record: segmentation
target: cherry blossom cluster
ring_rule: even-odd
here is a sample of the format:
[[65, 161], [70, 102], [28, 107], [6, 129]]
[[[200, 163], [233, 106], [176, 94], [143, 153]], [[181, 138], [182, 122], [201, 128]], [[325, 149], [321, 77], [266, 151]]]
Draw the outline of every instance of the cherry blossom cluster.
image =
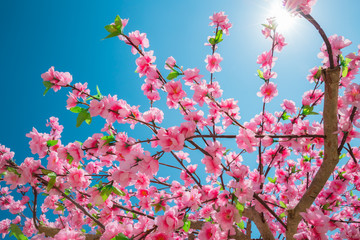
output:
[[[37, 158], [28, 157], [19, 166], [14, 159], [15, 155], [10, 149], [0, 144], [0, 167], [1, 181], [8, 185], [0, 188], [0, 209], [12, 213], [15, 218], [0, 220], [0, 232], [4, 237], [11, 233], [24, 239], [28, 236], [35, 240], [46, 239], [132, 239], [137, 240], [198, 239], [202, 240], [233, 239], [250, 239], [252, 228], [257, 228], [261, 235], [282, 236], [286, 234], [289, 214], [303, 197], [324, 161], [324, 148], [325, 134], [321, 114], [315, 112], [315, 107], [321, 104], [324, 97], [322, 72], [329, 67], [329, 54], [325, 44], [321, 47], [319, 57], [323, 59], [323, 66], [314, 67], [307, 78], [314, 86], [311, 90], [305, 92], [298, 107], [294, 101], [285, 99], [279, 107], [280, 112], [270, 113], [265, 108], [278, 93], [276, 85], [270, 81], [278, 76], [272, 69], [275, 63], [274, 52], [280, 52], [286, 44], [283, 36], [277, 32], [276, 20], [270, 18], [262, 31], [263, 36], [272, 41], [271, 49], [256, 58], [260, 68], [258, 75], [264, 82], [257, 96], [262, 97], [263, 107], [260, 112], [247, 122], [241, 122], [240, 109], [235, 98], [222, 99], [223, 92], [218, 81], [214, 81], [214, 74], [222, 70], [220, 64], [223, 58], [216, 52], [232, 25], [224, 12], [218, 12], [209, 17], [215, 34], [209, 37], [206, 46], [210, 46], [211, 54], [206, 56], [205, 63], [209, 81], [205, 79], [198, 68], [184, 68], [171, 56], [165, 62], [166, 78], [155, 64], [156, 58], [153, 51], [146, 51], [150, 46], [146, 33], [135, 31], [125, 35], [124, 28], [129, 21], [118, 16], [112, 24], [105, 27], [110, 34], [107, 38], [118, 36], [135, 56], [136, 71], [140, 78], [146, 77], [141, 88], [151, 105], [145, 110], [140, 110], [140, 106], [132, 106], [115, 95], [103, 96], [97, 87], [96, 95], [91, 93], [87, 83], [76, 83], [71, 85], [72, 77], [70, 73], [56, 72], [53, 66], [41, 76], [47, 91], [68, 88], [67, 109], [77, 115], [77, 127], [84, 122], [90, 124], [93, 117], [102, 117], [105, 122], [101, 132], [93, 134], [82, 142], [75, 141], [66, 144], [61, 141], [62, 126], [57, 118], [51, 116], [46, 125], [51, 129], [46, 133], [40, 133], [34, 128], [27, 135], [31, 151]], [[332, 47], [334, 60], [341, 68], [340, 86], [341, 94], [338, 99], [338, 132], [340, 162], [311, 206], [300, 214], [302, 219], [294, 236], [297, 240], [314, 239], [327, 239], [332, 231], [331, 239], [359, 239], [360, 235], [360, 206], [358, 196], [360, 189], [360, 149], [352, 145], [360, 135], [358, 131], [360, 127], [360, 87], [355, 79], [360, 66], [360, 51], [343, 56], [340, 50], [352, 43], [343, 37], [335, 35], [328, 38]], [[169, 128], [162, 127], [164, 112], [155, 106], [161, 95], [165, 96], [168, 108], [174, 111], [179, 109], [182, 119]], [[131, 132], [118, 132], [118, 124], [128, 124], [146, 129], [148, 136], [141, 139], [131, 138]], [[283, 1], [286, 8], [309, 14], [314, 1], [289, 1]], [[159, 176], [159, 169], [171, 167], [178, 172], [178, 176]], [[224, 139], [231, 139], [238, 148], [231, 151]], [[26, 209], [33, 213], [27, 216]]]

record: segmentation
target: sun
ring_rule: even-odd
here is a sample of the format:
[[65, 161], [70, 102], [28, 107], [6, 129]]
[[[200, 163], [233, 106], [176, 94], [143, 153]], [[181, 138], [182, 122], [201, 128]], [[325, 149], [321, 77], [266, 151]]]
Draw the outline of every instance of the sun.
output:
[[274, 0], [271, 5], [269, 9], [269, 15], [274, 18], [278, 26], [277, 28], [279, 32], [287, 32], [292, 28], [294, 28], [295, 21], [295, 17], [282, 6], [281, 0]]

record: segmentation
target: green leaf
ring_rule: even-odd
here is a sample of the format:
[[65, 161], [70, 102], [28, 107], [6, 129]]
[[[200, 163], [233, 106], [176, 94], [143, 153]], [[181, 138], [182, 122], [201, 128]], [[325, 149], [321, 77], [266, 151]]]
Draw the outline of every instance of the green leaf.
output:
[[171, 80], [177, 77], [178, 75], [179, 77], [179, 72], [175, 71], [176, 72], [171, 72], [167, 77], [168, 80]]
[[21, 230], [17, 225], [13, 224], [10, 225], [11, 235], [14, 236], [16, 239], [21, 240], [27, 240], [28, 238], [23, 234]]
[[303, 107], [302, 115], [318, 115], [318, 113], [314, 112], [313, 111], [314, 107], [313, 106], [309, 106], [307, 105]]
[[340, 158], [338, 159], [341, 159], [345, 157], [347, 155], [344, 153], [338, 157]]
[[47, 175], [50, 179], [47, 186], [46, 191], [48, 192], [52, 189], [56, 182], [56, 176], [57, 176], [55, 172], [50, 172], [52, 173], [48, 173]]
[[274, 179], [270, 177], [268, 177], [269, 182], [274, 183], [276, 182], [277, 178], [276, 176]]
[[91, 116], [89, 112], [85, 111], [81, 111], [78, 116], [77, 119], [76, 127], [80, 127], [81, 125], [84, 121], [88, 124], [92, 123], [91, 122]]
[[183, 229], [186, 233], [187, 232], [190, 230], [191, 222], [188, 220], [184, 222]]
[[342, 77], [346, 77], [348, 74], [348, 67], [343, 67], [342, 70]]
[[215, 38], [211, 38], [210, 37], [209, 42], [211, 45], [215, 45], [216, 43]]
[[211, 219], [213, 218], [209, 217], [204, 220], [207, 222], [211, 222], [213, 220]]
[[43, 94], [44, 97], [46, 94], [51, 88], [54, 84], [50, 83], [52, 82], [47, 81], [43, 81], [43, 84], [46, 88]]
[[71, 113], [72, 112], [75, 113], [79, 113], [83, 111], [86, 111], [87, 109], [77, 106], [76, 106], [72, 108], [70, 108]]
[[111, 38], [122, 34], [121, 33], [120, 31], [116, 31], [116, 32], [111, 33], [107, 36], [104, 38], [103, 37], [103, 41], [105, 39]]
[[221, 30], [219, 30], [216, 35], [215, 38], [215, 43], [217, 44], [221, 42], [222, 41], [223, 41], [222, 37], [223, 35], [223, 31]]
[[114, 193], [119, 196], [126, 196], [126, 194], [121, 190], [114, 186], [113, 187], [113, 193]]
[[326, 203], [322, 208], [327, 211], [331, 211], [333, 210], [329, 208], [330, 204], [331, 203]]
[[236, 207], [238, 210], [240, 214], [241, 216], [242, 214], [242, 213], [244, 210], [244, 205], [241, 203], [237, 201], [236, 206]]
[[282, 201], [280, 201], [280, 206], [285, 209], [287, 208], [286, 204]]
[[281, 218], [287, 217], [286, 216], [285, 212], [282, 213], [278, 216]]
[[314, 76], [315, 79], [319, 80], [321, 76], [321, 69], [322, 71], [321, 67], [320, 65], [316, 74]]
[[237, 222], [237, 226], [241, 229], [244, 229], [245, 227], [244, 221], [242, 220], [238, 223]]
[[48, 147], [55, 146], [58, 142], [58, 140], [49, 140], [48, 139], [47, 144]]
[[45, 169], [41, 169], [41, 172], [46, 175], [52, 173], [53, 171]]
[[104, 28], [110, 33], [112, 33], [118, 31], [115, 26], [116, 25], [109, 24], [111, 25], [106, 25]]
[[259, 69], [258, 68], [257, 73], [260, 79], [264, 80], [265, 82], [265, 78], [263, 76], [263, 72]]
[[74, 159], [68, 152], [67, 157], [68, 163], [71, 164]]
[[104, 136], [100, 139], [103, 140], [105, 140], [105, 143], [103, 144], [104, 146], [109, 144], [111, 142], [115, 141], [115, 137], [113, 136]]
[[350, 192], [350, 196], [354, 196], [354, 194], [352, 190]]
[[119, 234], [110, 240], [129, 240], [128, 236], [127, 238], [123, 233], [121, 233]]
[[114, 22], [117, 29], [120, 30], [121, 30], [122, 26], [122, 22], [120, 17], [118, 14], [115, 18]]
[[285, 110], [281, 117], [283, 120], [286, 120], [290, 118], [291, 116], [287, 114], [287, 113]]
[[60, 205], [56, 205], [59, 206], [54, 210], [59, 211], [63, 211], [65, 208], [65, 206], [61, 204], [58, 204]]
[[102, 196], [103, 201], [106, 201], [107, 199], [113, 191], [113, 186], [109, 185], [105, 185], [107, 186], [103, 187], [100, 193], [101, 198]]

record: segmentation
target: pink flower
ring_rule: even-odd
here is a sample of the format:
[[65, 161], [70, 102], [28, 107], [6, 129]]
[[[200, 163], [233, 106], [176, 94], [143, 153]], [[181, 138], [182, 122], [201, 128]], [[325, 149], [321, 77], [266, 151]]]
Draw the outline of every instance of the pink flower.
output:
[[68, 180], [69, 184], [73, 187], [85, 188], [89, 186], [90, 182], [89, 177], [85, 176], [85, 171], [81, 169], [75, 168], [73, 168], [69, 170]]
[[228, 16], [223, 13], [225, 12], [217, 12], [219, 13], [214, 13], [213, 16], [208, 17], [212, 20], [210, 24], [210, 26], [218, 27], [218, 26], [223, 30], [225, 34], [229, 35], [229, 29], [233, 26], [231, 25], [233, 24], [229, 23], [229, 19], [226, 17]]
[[176, 60], [171, 56], [166, 60], [165, 65], [165, 69], [170, 70], [176, 66]]
[[81, 99], [86, 100], [88, 96], [86, 95], [91, 93], [90, 92], [89, 88], [88, 90], [87, 88], [87, 83], [82, 84], [80, 83], [76, 83], [74, 84], [75, 90], [74, 88], [72, 93], [78, 98], [83, 98]]
[[[352, 42], [350, 40], [346, 39], [342, 36], [338, 36], [336, 33], [328, 38], [330, 42], [332, 50], [334, 63], [337, 65], [337, 62], [338, 56], [343, 52], [339, 50], [343, 48], [344, 48], [350, 45], [351, 45]], [[329, 57], [325, 43], [324, 42], [322, 46], [320, 49], [321, 52], [318, 55], [318, 57], [323, 59], [322, 63], [329, 67], [330, 66]]]
[[285, 43], [285, 39], [284, 36], [278, 33], [276, 33], [275, 36], [275, 40], [276, 46], [275, 44], [274, 50], [278, 51], [279, 52], [281, 51], [283, 47], [287, 45], [287, 43]]
[[351, 83], [353, 84], [348, 85], [345, 90], [344, 97], [344, 102], [347, 104], [354, 105], [352, 106], [360, 107], [360, 85], [359, 85], [355, 83]]
[[203, 226], [198, 236], [199, 240], [215, 240], [220, 239], [220, 236], [218, 231], [219, 227], [217, 225], [213, 224], [209, 223], [211, 222], [206, 222]]
[[200, 79], [204, 76], [199, 74], [200, 70], [196, 68], [192, 69], [188, 69], [184, 71], [184, 75], [186, 75], [182, 78], [186, 83], [184, 84], [188, 85], [192, 85], [195, 81], [195, 83], [199, 83]]
[[105, 228], [105, 232], [102, 234], [101, 239], [102, 240], [109, 240], [113, 238], [121, 232], [121, 227], [119, 223], [115, 221], [108, 223]]
[[[150, 47], [149, 46], [149, 41], [146, 36], [146, 33], [139, 34], [141, 33], [137, 30], [136, 31], [129, 33], [129, 38], [132, 44], [136, 46], [136, 47], [141, 46], [142, 48], [142, 49]], [[131, 51], [134, 54], [138, 53], [137, 52], [136, 48], [133, 45]], [[130, 42], [126, 39], [125, 38], [125, 43], [131, 45]]]
[[156, 71], [153, 65], [151, 64], [155, 62], [156, 58], [157, 57], [153, 56], [153, 51], [148, 51], [150, 52], [145, 52], [143, 56], [141, 56], [137, 59], [136, 60], [136, 65], [138, 66], [136, 70], [136, 72], [138, 72], [140, 77], [150, 74], [154, 71], [156, 72]]
[[316, 105], [320, 104], [324, 95], [324, 93], [319, 89], [315, 90], [312, 90], [308, 91], [303, 94], [302, 104], [306, 106], [309, 106], [315, 103], [317, 103], [314, 105]]
[[32, 154], [38, 154], [40, 158], [42, 158], [46, 156], [48, 148], [47, 147], [47, 140], [49, 140], [49, 136], [46, 134], [38, 133], [38, 132], [34, 127], [31, 133], [26, 134], [26, 137], [28, 137], [32, 139], [29, 143]]
[[119, 169], [115, 169], [117, 170], [113, 171], [111, 178], [116, 182], [120, 184], [123, 187], [130, 186], [128, 185], [133, 185], [137, 177], [136, 174], [133, 173], [129, 171], [124, 171]]
[[151, 107], [150, 110], [143, 113], [143, 117], [146, 122], [153, 122], [162, 123], [163, 119], [164, 119], [164, 115], [163, 111], [155, 107]]
[[289, 100], [287, 100], [285, 99], [281, 105], [281, 106], [286, 112], [290, 114], [294, 114], [296, 113], [296, 109], [295, 104], [293, 101]]
[[265, 97], [263, 99], [263, 102], [268, 103], [272, 100], [272, 98], [278, 95], [277, 87], [278, 86], [271, 82], [267, 82], [269, 83], [264, 83], [260, 88], [260, 92], [257, 93], [257, 96], [261, 97]]
[[207, 63], [206, 68], [209, 72], [213, 73], [216, 72], [220, 72], [222, 70], [219, 64], [223, 59], [218, 53], [214, 53], [213, 55], [207, 55], [207, 59], [206, 57], [205, 62]]
[[306, 14], [310, 14], [312, 6], [315, 5], [315, 4], [317, 0], [284, 0], [284, 5], [287, 10], [294, 13], [295, 12], [299, 9]]
[[173, 80], [165, 84], [165, 91], [168, 93], [167, 98], [167, 104], [172, 106], [173, 104], [176, 108], [178, 105], [178, 103], [182, 98], [186, 97], [186, 92], [182, 89], [182, 85], [180, 81], [175, 81]]
[[54, 240], [66, 240], [70, 239], [75, 240], [85, 240], [85, 237], [82, 232], [68, 229], [69, 228], [63, 228], [65, 229], [61, 229], [54, 237]]
[[75, 107], [77, 105], [78, 101], [77, 97], [72, 93], [69, 93], [67, 101], [67, 105], [66, 108], [69, 109]]
[[36, 161], [32, 158], [27, 157], [24, 161], [19, 167], [19, 172], [21, 175], [19, 181], [23, 184], [29, 183], [32, 185], [34, 185], [33, 181], [34, 183], [35, 178], [33, 175], [34, 173], [38, 173], [40, 172], [39, 168], [41, 167], [41, 160], [36, 160]]
[[220, 208], [220, 211], [215, 214], [215, 217], [217, 221], [220, 225], [223, 230], [227, 231], [232, 229], [234, 223], [238, 223], [241, 220], [239, 212], [236, 208], [236, 207], [230, 204], [228, 204], [225, 206]]
[[166, 152], [183, 150], [184, 144], [185, 136], [179, 132], [179, 127], [171, 127], [166, 130], [167, 129], [160, 129], [158, 132], [157, 136], [158, 140], [158, 144], [162, 147], [162, 150]]
[[10, 219], [5, 219], [1, 221], [0, 222], [0, 233], [2, 233], [2, 238], [4, 239], [7, 234], [9, 233], [11, 221]]
[[68, 72], [59, 72], [54, 70], [54, 67], [51, 67], [48, 71], [48, 72], [43, 73], [41, 76], [43, 80], [44, 81], [48, 81], [53, 84], [55, 85], [51, 88], [53, 88], [55, 92], [61, 88], [61, 86], [66, 86], [70, 84], [72, 80], [72, 77], [70, 73]]
[[277, 58], [272, 56], [272, 52], [270, 51], [268, 52], [264, 52], [260, 55], [258, 56], [257, 61], [258, 64], [261, 64], [261, 68], [272, 68], [274, 66], [274, 62]]
[[207, 173], [211, 173], [216, 175], [220, 175], [222, 169], [221, 164], [221, 159], [217, 157], [213, 158], [214, 157], [208, 156], [206, 155], [201, 161], [205, 166], [205, 170]]
[[250, 130], [242, 128], [240, 128], [239, 133], [240, 134], [236, 136], [236, 142], [239, 148], [244, 149], [249, 153], [255, 151], [255, 147], [258, 146], [259, 140], [255, 137], [255, 133]]
[[180, 216], [179, 215], [177, 207], [173, 207], [168, 210], [167, 210], [163, 216], [160, 216], [156, 217], [155, 222], [158, 227], [158, 230], [161, 232], [169, 234], [174, 232], [177, 229], [183, 226], [183, 221], [182, 221]]

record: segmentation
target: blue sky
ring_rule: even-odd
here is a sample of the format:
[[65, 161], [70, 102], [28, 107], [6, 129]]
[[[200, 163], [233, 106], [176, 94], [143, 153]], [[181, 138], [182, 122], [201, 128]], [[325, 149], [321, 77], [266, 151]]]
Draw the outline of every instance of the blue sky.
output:
[[[101, 118], [94, 119], [92, 126], [84, 125], [79, 128], [75, 127], [76, 115], [66, 110], [67, 91], [63, 90], [55, 94], [52, 90], [44, 97], [43, 93], [44, 89], [40, 75], [53, 65], [57, 71], [70, 72], [73, 76], [73, 82], [86, 82], [93, 93], [97, 84], [103, 94], [117, 95], [132, 105], [141, 105], [140, 110], [145, 111], [150, 107], [140, 88], [143, 82], [135, 72], [135, 56], [131, 54], [130, 48], [116, 38], [101, 40], [108, 34], [103, 27], [112, 22], [117, 14], [122, 18], [130, 18], [129, 23], [123, 32], [127, 33], [137, 30], [147, 33], [151, 48], [157, 58], [156, 63], [163, 74], [168, 75], [163, 68], [165, 60], [172, 55], [179, 65], [189, 68], [198, 67], [208, 81], [211, 75], [205, 70], [204, 58], [210, 53], [210, 48], [203, 45], [213, 30], [209, 27], [209, 16], [218, 11], [225, 11], [233, 25], [229, 36], [225, 36], [218, 51], [224, 59], [221, 64], [223, 71], [214, 75], [224, 90], [223, 99], [232, 97], [239, 100], [240, 111], [243, 121], [247, 121], [261, 111], [261, 99], [256, 95], [262, 83], [255, 74], [258, 67], [256, 60], [259, 54], [270, 49], [271, 43], [261, 35], [261, 24], [267, 21], [270, 0], [216, 1], [212, 0], [202, 1], [185, 0], [181, 1], [168, 0], [150, 1], [143, 0], [133, 1], [110, 0], [106, 1], [50, 1], [40, 0], [38, 1], [0, 1], [0, 22], [2, 31], [0, 60], [1, 78], [1, 93], [0, 144], [5, 145], [15, 152], [15, 158], [19, 164], [28, 156], [32, 156], [28, 146], [29, 139], [24, 136], [34, 127], [41, 132], [48, 131], [45, 125], [47, 119], [52, 116], [60, 117], [60, 123], [65, 127], [62, 140], [64, 144], [76, 140], [83, 141], [94, 133], [99, 132], [104, 122]], [[314, 28], [303, 19], [296, 19], [296, 24], [284, 34], [288, 44], [278, 56], [274, 70], [279, 74], [275, 82], [278, 86], [279, 94], [266, 108], [271, 112], [280, 111], [280, 104], [284, 98], [293, 99], [300, 106], [302, 93], [312, 88], [307, 81], [308, 70], [322, 63], [317, 57], [322, 41]], [[355, 51], [360, 43], [359, 18], [360, 0], [319, 0], [313, 9], [312, 14], [329, 36], [336, 33], [344, 36], [352, 41], [353, 45], [344, 50], [345, 54]], [[164, 126], [171, 126], [181, 123], [169, 112], [164, 112], [167, 119]], [[137, 127], [130, 135], [138, 137], [143, 136], [142, 128]], [[165, 104], [158, 104], [160, 109]], [[119, 129], [127, 129], [120, 125]]]

